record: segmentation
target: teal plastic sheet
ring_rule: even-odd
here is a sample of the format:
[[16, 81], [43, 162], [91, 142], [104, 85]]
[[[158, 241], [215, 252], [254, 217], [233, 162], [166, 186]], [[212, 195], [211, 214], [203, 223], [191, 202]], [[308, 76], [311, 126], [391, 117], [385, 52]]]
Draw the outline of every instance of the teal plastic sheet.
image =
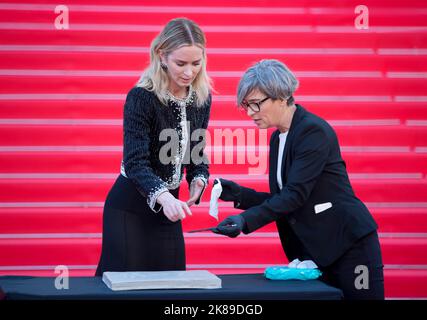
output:
[[267, 279], [276, 280], [310, 280], [319, 278], [323, 273], [318, 269], [296, 268], [290, 268], [286, 266], [273, 266], [265, 268], [264, 274]]

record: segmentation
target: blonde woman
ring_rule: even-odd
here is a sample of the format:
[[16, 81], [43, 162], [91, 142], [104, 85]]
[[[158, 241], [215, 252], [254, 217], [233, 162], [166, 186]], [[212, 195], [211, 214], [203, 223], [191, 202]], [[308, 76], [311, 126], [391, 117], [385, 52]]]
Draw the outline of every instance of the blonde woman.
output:
[[[206, 38], [199, 26], [192, 21], [184, 18], [177, 18], [169, 22], [151, 44], [150, 63], [135, 87], [128, 93], [124, 107], [124, 145], [121, 172], [108, 195], [104, 207], [102, 252], [96, 275], [101, 276], [104, 271], [136, 271], [185, 270], [185, 249], [181, 221], [187, 215], [191, 215], [190, 207], [194, 204], [198, 204], [208, 182], [209, 173], [206, 157], [203, 153], [205, 140], [203, 134], [208, 125], [211, 103], [211, 83], [206, 71]], [[190, 188], [190, 198], [185, 202], [178, 199], [179, 188], [185, 167], [186, 179]]]

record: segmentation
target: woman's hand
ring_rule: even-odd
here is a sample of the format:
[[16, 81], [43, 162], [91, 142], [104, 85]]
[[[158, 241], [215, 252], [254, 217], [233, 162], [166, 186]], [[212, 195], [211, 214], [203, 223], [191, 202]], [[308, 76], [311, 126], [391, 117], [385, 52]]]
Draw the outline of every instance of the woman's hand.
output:
[[190, 186], [190, 198], [187, 202], [187, 205], [190, 206], [194, 205], [196, 202], [200, 197], [205, 187], [205, 184], [202, 179], [196, 179]]
[[162, 205], [164, 214], [170, 221], [175, 222], [181, 220], [185, 218], [187, 214], [191, 216], [192, 214], [187, 204], [184, 202], [177, 199], [169, 192], [164, 192], [157, 198], [157, 202]]

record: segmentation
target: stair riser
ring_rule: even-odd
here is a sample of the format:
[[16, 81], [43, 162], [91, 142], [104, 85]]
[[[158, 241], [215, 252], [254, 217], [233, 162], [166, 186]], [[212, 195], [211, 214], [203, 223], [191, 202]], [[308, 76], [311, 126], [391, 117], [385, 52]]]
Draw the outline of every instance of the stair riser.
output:
[[[101, 238], [94, 239], [0, 239], [0, 246], [0, 266], [38, 265], [96, 265], [99, 259], [101, 244]], [[217, 237], [213, 238], [186, 238], [186, 255], [188, 264], [283, 264], [288, 262], [281, 246], [279, 238], [243, 238], [231, 239], [224, 237]], [[381, 243], [383, 260], [384, 264], [406, 264], [413, 265], [418, 264], [427, 265], [427, 256], [419, 253], [427, 251], [427, 238], [382, 238]]]
[[[210, 48], [247, 48], [249, 44], [253, 44], [257, 48], [288, 48], [290, 43], [292, 48], [378, 48], [398, 47], [409, 48], [416, 43], [427, 43], [427, 34], [414, 32], [400, 33], [382, 33], [380, 39], [376, 33], [368, 33], [354, 32], [353, 28], [349, 28], [350, 31], [343, 36], [339, 33], [289, 32], [273, 32], [269, 31], [261, 32], [228, 32], [224, 30], [220, 32], [205, 32]], [[72, 29], [68, 30], [66, 40], [64, 40], [64, 34], [52, 28], [48, 30], [31, 30], [31, 26], [26, 30], [2, 30], [2, 43], [9, 45], [19, 44], [36, 45], [57, 45], [124, 46], [133, 46], [150, 47], [151, 40], [161, 31], [133, 31], [97, 30], [93, 31], [89, 29], [81, 31]]]
[[[73, 126], [69, 125], [2, 125], [0, 129], [0, 145], [5, 146], [53, 146], [57, 145], [98, 146], [102, 145], [119, 146], [123, 145], [123, 130], [122, 125], [98, 125], [94, 126], [86, 125]], [[427, 126], [400, 126], [388, 125], [386, 126], [360, 126], [348, 127], [336, 126], [335, 129], [341, 146], [426, 146]], [[260, 131], [250, 120], [231, 127], [209, 125], [208, 130], [211, 144], [223, 147], [227, 145], [268, 145], [273, 128], [267, 130], [267, 135], [264, 130]], [[233, 138], [233, 142], [228, 142], [223, 137], [229, 137], [229, 141]], [[251, 126], [242, 128], [238, 126], [246, 125]]]
[[[78, 24], [82, 23], [87, 24], [105, 24], [105, 21], [114, 21], [114, 24], [131, 24], [140, 25], [142, 20], [147, 25], [161, 26], [166, 24], [170, 20], [177, 17], [177, 13], [159, 12], [105, 12], [98, 14], [91, 12], [80, 11], [72, 7], [73, 12], [72, 19], [73, 23]], [[248, 25], [248, 15], [236, 13], [232, 14], [194, 13], [188, 12], [184, 15], [189, 19], [195, 21], [202, 27], [219, 25], [234, 26]], [[344, 11], [337, 13], [325, 13], [321, 15], [314, 14], [307, 10], [307, 12], [304, 16], [304, 22], [306, 25], [321, 26], [337, 26], [341, 27], [348, 24], [348, 20], [352, 20], [355, 16], [352, 10]], [[291, 27], [295, 25], [301, 25], [301, 14], [290, 12], [289, 13], [277, 14], [259, 13], [255, 15], [251, 15], [250, 20], [251, 25], [278, 26], [288, 25]], [[6, 10], [2, 10], [3, 14], [2, 21], [13, 22], [18, 22], [27, 21], [33, 23], [51, 23], [52, 19], [52, 13], [48, 11], [35, 11], [30, 9], [26, 11]], [[370, 19], [375, 19], [376, 25], [383, 26], [422, 26], [427, 24], [421, 15], [417, 16], [407, 16], [395, 14], [381, 15], [374, 11]], [[257, 7], [256, 3], [245, 3], [245, 7], [252, 8]], [[272, 7], [278, 3], [270, 3], [268, 7]], [[263, 1], [262, 4], [265, 8], [268, 4]], [[218, 3], [213, 3], [214, 7], [218, 7]]]
[[[87, 93], [94, 94], [120, 94], [125, 93], [136, 84], [140, 76], [136, 75], [129, 77], [110, 77], [106, 76], [96, 77], [88, 77], [74, 76], [70, 77], [62, 76], [2, 76], [2, 88], [3, 92], [8, 94], [21, 93], [23, 87], [31, 88], [31, 93], [47, 94], [50, 93], [76, 93], [77, 90], [81, 94]], [[403, 96], [423, 96], [427, 91], [427, 82], [423, 79], [398, 79], [376, 78], [372, 79], [360, 78], [319, 77], [317, 78], [309, 78], [299, 79], [303, 82], [296, 93], [296, 97], [307, 95], [322, 95], [326, 94], [334, 96], [349, 96], [356, 95], [354, 88], [357, 87], [357, 95], [376, 96], [402, 95]], [[223, 95], [235, 95], [237, 90], [239, 79], [238, 77], [230, 78], [218, 78], [214, 77], [215, 88], [218, 94]]]
[[[126, 95], [124, 92], [122, 100], [100, 101], [95, 100], [91, 101], [84, 100], [78, 101], [62, 100], [54, 101], [27, 100], [29, 101], [11, 100], [2, 101], [2, 108], [0, 108], [0, 118], [5, 119], [123, 119], [123, 107]], [[297, 103], [300, 103], [310, 111], [329, 121], [340, 120], [349, 120], [353, 121], [362, 120], [395, 119], [399, 119], [403, 125], [408, 120], [423, 120], [427, 119], [427, 103], [417, 102], [400, 103], [394, 102], [331, 102], [312, 101], [308, 102], [302, 101], [297, 98]], [[226, 102], [218, 101], [213, 101], [210, 118], [211, 121], [218, 120], [249, 120], [250, 118], [236, 108], [236, 102], [230, 101]]]
[[[265, 0], [261, 1], [253, 0], [248, 0], [244, 2], [237, 0], [208, 0], [203, 2], [204, 6], [213, 7], [224, 7], [222, 6], [242, 8], [251, 7], [257, 7], [266, 8], [264, 7], [280, 8], [284, 7], [283, 3], [273, 0]], [[136, 0], [124, 0], [119, 2], [116, 0], [102, 0], [102, 6], [121, 6], [130, 6], [129, 10], [133, 10], [135, 6], [140, 7], [141, 5]], [[383, 0], [370, 0], [370, 3], [375, 7], [381, 9], [381, 8], [396, 9], [401, 7], [401, 3], [393, 3]], [[144, 0], [144, 6], [170, 6], [170, 0]], [[321, 8], [337, 9], [336, 3], [325, 0], [317, 0], [316, 5]], [[418, 8], [424, 8], [425, 4], [422, 0], [408, 0], [404, 3]], [[303, 8], [307, 7], [308, 5], [307, 1], [301, 0], [294, 0], [292, 7]], [[180, 0], [180, 6], [194, 6], [194, 0]], [[50, 4], [58, 4], [53, 0], [44, 0], [43, 3]], [[76, 5], [82, 4], [82, 2], [72, 0], [69, 4]], [[18, 0], [11, 0], [7, 2], [20, 4], [22, 2]], [[34, 0], [27, 0], [27, 3], [40, 3], [40, 1]], [[353, 2], [343, 1], [343, 4], [349, 5], [348, 3], [352, 4]], [[299, 13], [306, 15], [308, 11], [302, 11]], [[342, 10], [338, 10], [338, 12], [342, 12]]]
[[[103, 207], [97, 208], [78, 208], [74, 209], [36, 208], [21, 209], [15, 208], [4, 208], [0, 209], [0, 234], [21, 234], [66, 233], [102, 233], [102, 215]], [[379, 233], [427, 233], [427, 209], [403, 209], [399, 210], [391, 209], [386, 210], [382, 209], [370, 209], [375, 219], [379, 226]], [[191, 209], [193, 216], [183, 219], [183, 228], [185, 232], [191, 230], [214, 226], [218, 223], [216, 220], [208, 214], [208, 208], [193, 206]], [[219, 216], [220, 221], [229, 215], [236, 214], [240, 214], [240, 210], [227, 207], [220, 207]], [[278, 232], [275, 223], [271, 223], [260, 229], [256, 232]]]
[[[244, 71], [255, 62], [264, 58], [279, 59], [288, 65], [294, 72], [306, 70], [311, 71], [331, 71], [349, 71], [353, 70], [374, 71], [401, 71], [422, 72], [427, 70], [427, 66], [424, 62], [424, 56], [418, 55], [375, 55], [371, 54], [363, 55], [356, 52], [351, 55], [335, 55], [330, 59], [321, 54], [285, 54], [269, 54], [263, 53], [241, 54], [219, 54], [214, 51], [210, 52], [208, 45], [208, 71]], [[73, 70], [121, 70], [142, 71], [149, 63], [149, 51], [136, 53], [110, 52], [102, 52], [102, 56], [97, 52], [81, 52], [55, 51], [47, 55], [38, 52], [24, 51], [15, 51], [0, 51], [0, 69], [34, 69], [35, 65], [39, 69], [56, 69], [69, 70], [69, 66], [73, 65]]]
[[[25, 179], [1, 179], [0, 184], [0, 202], [100, 202], [104, 202], [107, 195], [114, 182], [114, 179], [47, 179], [43, 180]], [[356, 179], [351, 182], [357, 196], [366, 202], [425, 202], [425, 196], [427, 193], [427, 183], [425, 179], [401, 180], [362, 180]], [[250, 180], [245, 180], [233, 179], [238, 183], [261, 192], [269, 191], [268, 178], [264, 179]], [[180, 190], [180, 199], [189, 199], [188, 189], [184, 184]], [[211, 188], [207, 188], [202, 199], [210, 199]]]
[[[3, 152], [0, 161], [0, 173], [6, 173], [113, 173], [118, 171], [122, 157], [122, 152], [59, 152]], [[343, 157], [346, 163], [349, 174], [368, 173], [427, 173], [427, 153], [376, 153], [372, 154], [362, 153], [349, 153], [343, 152]], [[247, 174], [249, 168], [255, 166], [247, 161], [252, 157], [256, 156], [257, 161], [261, 164], [261, 159], [267, 163], [268, 161], [268, 151], [263, 151], [241, 150], [237, 151], [235, 147], [233, 147], [233, 163], [227, 164], [227, 158], [225, 158], [225, 149], [220, 152], [207, 151], [206, 153], [211, 160], [209, 169], [212, 174]], [[31, 167], [28, 166], [28, 160], [31, 160]], [[222, 158], [218, 157], [222, 154]], [[230, 154], [227, 150], [227, 155]]]

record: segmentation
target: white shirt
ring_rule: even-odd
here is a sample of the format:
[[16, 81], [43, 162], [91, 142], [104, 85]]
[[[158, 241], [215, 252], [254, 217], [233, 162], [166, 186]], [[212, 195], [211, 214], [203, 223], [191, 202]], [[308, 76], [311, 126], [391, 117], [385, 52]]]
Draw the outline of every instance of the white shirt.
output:
[[279, 143], [278, 162], [277, 165], [277, 182], [280, 189], [281, 190], [283, 186], [282, 183], [282, 178], [281, 174], [283, 153], [285, 148], [286, 141], [288, 133], [288, 130], [287, 132], [281, 133], [279, 135], [280, 142]]

